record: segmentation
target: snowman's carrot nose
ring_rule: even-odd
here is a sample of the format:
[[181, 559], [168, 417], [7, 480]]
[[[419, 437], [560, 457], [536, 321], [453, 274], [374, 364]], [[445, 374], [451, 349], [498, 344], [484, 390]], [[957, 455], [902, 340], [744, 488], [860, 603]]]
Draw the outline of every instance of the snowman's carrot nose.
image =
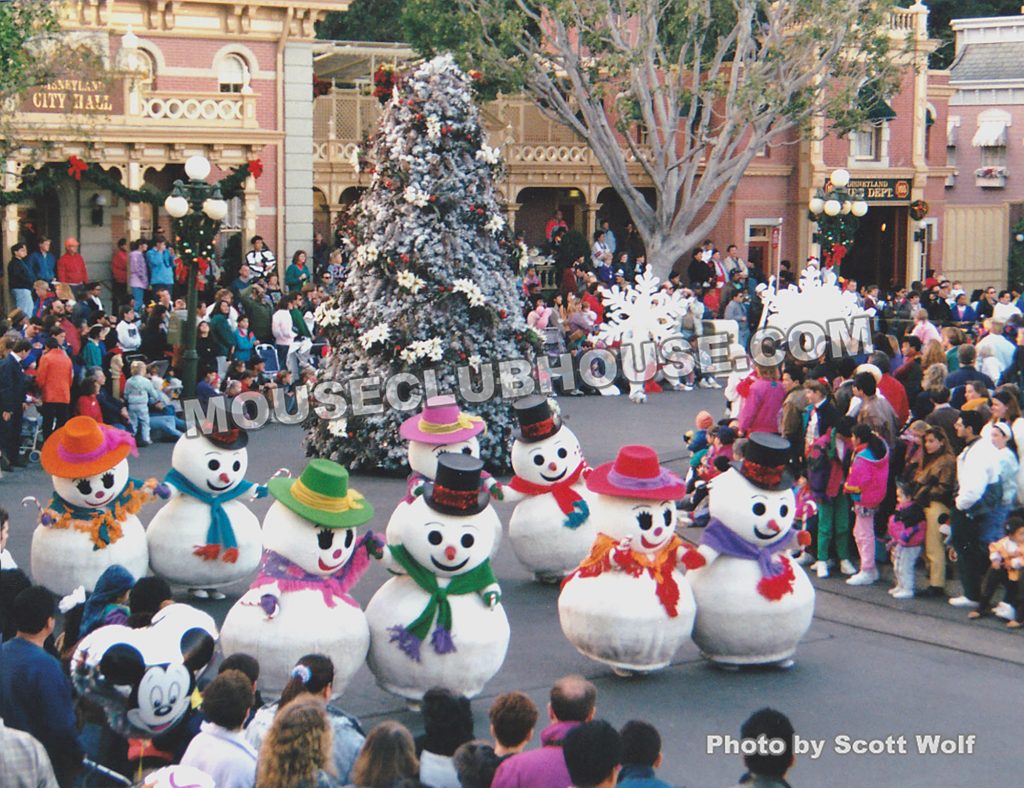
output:
[[773, 520], [770, 520], [767, 525], [772, 531], [778, 533], [781, 529], [779, 525]]
[[226, 472], [222, 472], [219, 476], [219, 480], [225, 483], [229, 482], [230, 478]]
[[445, 550], [445, 554], [446, 558], [450, 561], [455, 559], [456, 555], [456, 548], [452, 546], [448, 546]]
[[553, 462], [549, 462], [548, 466], [549, 470], [553, 471], [557, 470], [557, 464], [552, 461]]

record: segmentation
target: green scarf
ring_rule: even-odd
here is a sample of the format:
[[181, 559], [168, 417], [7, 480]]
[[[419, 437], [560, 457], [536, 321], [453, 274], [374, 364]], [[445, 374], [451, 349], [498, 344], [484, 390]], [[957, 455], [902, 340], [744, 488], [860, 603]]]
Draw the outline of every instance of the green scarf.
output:
[[449, 653], [456, 650], [451, 637], [452, 611], [448, 596], [461, 595], [480, 592], [497, 581], [488, 560], [466, 573], [453, 577], [444, 589], [438, 584], [437, 577], [432, 571], [418, 563], [402, 545], [387, 545], [394, 559], [417, 585], [429, 594], [430, 598], [422, 613], [410, 625], [390, 627], [391, 642], [397, 642], [399, 648], [416, 661], [420, 661], [420, 648], [436, 618], [437, 626], [430, 642], [437, 654]]

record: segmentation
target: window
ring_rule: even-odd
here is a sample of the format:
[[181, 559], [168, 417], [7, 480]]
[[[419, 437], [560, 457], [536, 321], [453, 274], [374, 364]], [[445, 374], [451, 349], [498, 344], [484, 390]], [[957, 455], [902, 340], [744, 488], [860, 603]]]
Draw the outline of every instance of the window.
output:
[[227, 201], [228, 207], [227, 213], [222, 223], [222, 231], [239, 231], [243, 228], [244, 208], [243, 199], [239, 196], [235, 196]]
[[227, 55], [219, 63], [218, 72], [219, 89], [221, 93], [241, 93], [249, 80], [249, 70], [243, 59], [237, 55]]
[[854, 159], [864, 161], [879, 161], [880, 157], [882, 130], [882, 124], [874, 124], [853, 132], [850, 142], [851, 148], [851, 154]]
[[980, 161], [982, 167], [1005, 167], [1007, 163], [1007, 149], [1005, 145], [1002, 146], [990, 146], [982, 147]]

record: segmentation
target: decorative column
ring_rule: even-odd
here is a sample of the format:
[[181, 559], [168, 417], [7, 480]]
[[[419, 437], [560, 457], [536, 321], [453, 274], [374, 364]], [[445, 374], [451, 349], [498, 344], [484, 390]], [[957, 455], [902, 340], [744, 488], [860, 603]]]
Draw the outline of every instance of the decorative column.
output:
[[[18, 207], [16, 201], [4, 206], [3, 225], [3, 232], [5, 240], [5, 247], [9, 247], [19, 242], [20, 230]], [[18, 188], [20, 184], [21, 163], [8, 159], [2, 178], [4, 191], [12, 191]], [[6, 315], [14, 305], [8, 287], [2, 287], [2, 296], [4, 312]]]
[[587, 226], [584, 231], [584, 235], [589, 245], [590, 244], [594, 233], [598, 228], [598, 214], [602, 206], [600, 203], [588, 203], [586, 207], [588, 216]]
[[[142, 204], [130, 201], [127, 205], [127, 233], [130, 241], [140, 239], [142, 232]], [[140, 190], [144, 184], [143, 168], [140, 162], [130, 160], [127, 164], [125, 172], [126, 187], [133, 190]]]

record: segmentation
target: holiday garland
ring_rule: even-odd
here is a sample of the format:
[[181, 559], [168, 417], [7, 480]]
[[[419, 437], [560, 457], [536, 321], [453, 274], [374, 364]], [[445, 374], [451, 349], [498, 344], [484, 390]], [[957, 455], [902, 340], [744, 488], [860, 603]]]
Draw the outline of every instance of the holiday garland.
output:
[[[67, 161], [67, 166], [56, 166], [31, 168], [22, 173], [20, 188], [8, 191], [0, 191], [0, 207], [16, 203], [38, 196], [57, 187], [68, 180], [80, 181], [85, 180], [112, 193], [130, 203], [145, 203], [157, 206], [163, 206], [166, 195], [156, 191], [131, 189], [125, 186], [112, 174], [97, 164], [91, 164], [72, 154]], [[230, 199], [242, 193], [247, 177], [259, 178], [263, 171], [262, 162], [257, 158], [248, 161], [220, 180], [217, 184], [224, 199]]]

